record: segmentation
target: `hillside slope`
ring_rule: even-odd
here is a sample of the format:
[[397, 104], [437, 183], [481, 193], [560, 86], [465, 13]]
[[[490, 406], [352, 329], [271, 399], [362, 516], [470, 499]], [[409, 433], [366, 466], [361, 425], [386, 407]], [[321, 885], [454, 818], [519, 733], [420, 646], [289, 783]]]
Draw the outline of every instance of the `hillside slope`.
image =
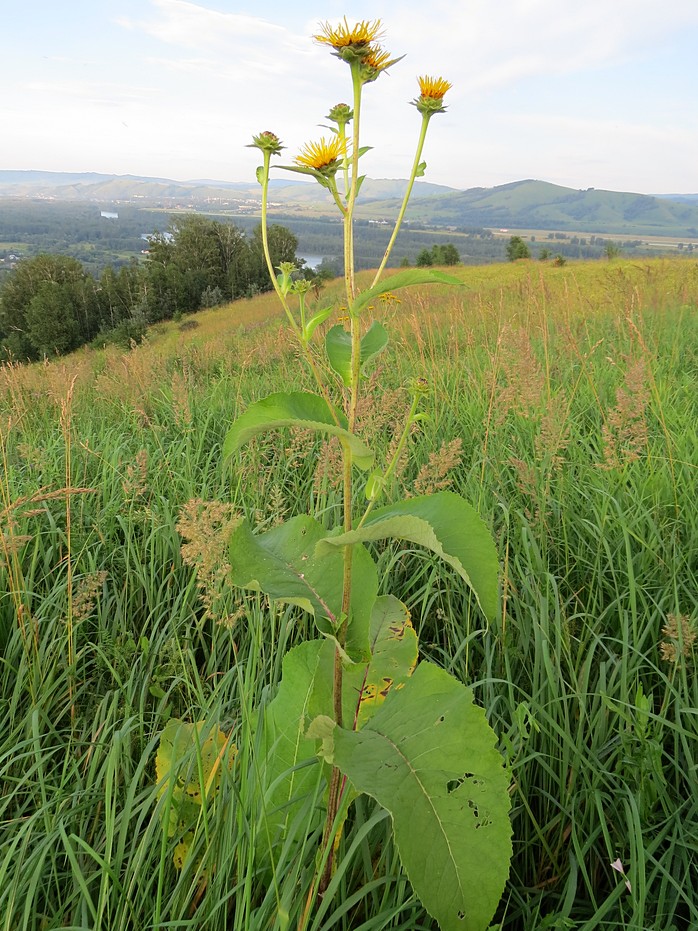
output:
[[[698, 205], [639, 194], [590, 189], [576, 190], [538, 180], [526, 180], [490, 188], [477, 188], [443, 194], [410, 205], [409, 219], [436, 225], [471, 226], [567, 230], [590, 232], [698, 236]], [[389, 216], [399, 207], [396, 200], [370, 204], [370, 213], [382, 210]]]

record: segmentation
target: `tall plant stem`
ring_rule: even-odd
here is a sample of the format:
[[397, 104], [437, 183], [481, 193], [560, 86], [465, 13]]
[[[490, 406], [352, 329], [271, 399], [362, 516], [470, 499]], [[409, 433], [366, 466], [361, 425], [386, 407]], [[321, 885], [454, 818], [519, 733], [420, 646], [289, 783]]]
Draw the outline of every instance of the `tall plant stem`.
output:
[[430, 116], [429, 114], [423, 114], [419, 137], [416, 151], [410, 176], [401, 207], [395, 225], [394, 229], [380, 265], [374, 277], [371, 287], [377, 284], [385, 268], [399, 232], [419, 169]]
[[271, 259], [268, 240], [268, 196], [270, 161], [271, 153], [265, 150], [263, 154], [264, 162], [260, 181], [262, 188], [261, 219], [262, 242], [264, 256], [271, 282], [282, 306], [295, 336], [302, 342], [302, 333], [295, 320], [284, 294], [279, 285], [276, 272]]
[[347, 197], [346, 211], [344, 215], [344, 272], [347, 303], [352, 322], [352, 332], [355, 317], [352, 312], [352, 307], [356, 292], [355, 283], [354, 256], [353, 221], [354, 208], [358, 191], [358, 175], [361, 104], [361, 93], [362, 87], [358, 64], [353, 64], [351, 68], [354, 98], [353, 107], [354, 114], [351, 153], [351, 171], [350, 186]]
[[318, 367], [308, 343], [294, 317], [285, 295], [280, 286], [277, 278], [276, 271], [272, 263], [268, 240], [268, 195], [270, 162], [271, 152], [264, 150], [263, 155], [264, 160], [260, 182], [262, 187], [261, 221], [262, 241], [263, 251], [270, 279], [292, 329], [298, 341], [315, 380], [336, 424], [340, 427], [340, 423], [323, 377]]
[[[356, 293], [354, 261], [353, 216], [358, 188], [358, 176], [361, 100], [362, 85], [358, 64], [353, 64], [351, 68], [352, 74], [354, 105], [353, 132], [351, 154], [351, 178], [344, 218], [344, 273], [347, 304], [349, 309], [352, 347], [350, 393], [348, 411], [348, 430], [354, 432], [359, 392], [361, 335], [358, 315], [352, 310]], [[326, 862], [319, 886], [319, 893], [323, 893], [330, 882], [333, 866], [334, 825], [339, 807], [341, 776], [338, 767], [333, 767], [331, 772], [326, 819], [323, 835], [323, 847], [327, 852]], [[353, 546], [345, 546], [343, 554], [343, 577], [342, 620], [338, 636], [339, 645], [344, 646], [350, 610], [352, 575]], [[352, 530], [352, 455], [349, 448], [345, 446], [343, 460], [343, 520], [345, 533]], [[338, 726], [342, 726], [342, 702], [343, 672], [341, 651], [337, 647], [334, 658], [333, 691], [333, 715]]]

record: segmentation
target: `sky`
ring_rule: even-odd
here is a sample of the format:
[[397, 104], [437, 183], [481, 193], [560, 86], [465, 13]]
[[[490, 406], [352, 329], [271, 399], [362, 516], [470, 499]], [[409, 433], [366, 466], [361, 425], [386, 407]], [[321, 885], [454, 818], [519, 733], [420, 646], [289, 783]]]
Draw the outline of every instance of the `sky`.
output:
[[[352, 100], [348, 66], [311, 38], [324, 22], [382, 20], [384, 48], [405, 58], [363, 90], [362, 143], [373, 147], [362, 159], [362, 172], [373, 178], [407, 178], [420, 126], [420, 114], [408, 103], [418, 95], [417, 76], [440, 76], [454, 85], [446, 96], [447, 112], [432, 118], [424, 152], [427, 181], [458, 188], [487, 187], [532, 178], [567, 186], [654, 194], [698, 192], [698, 1], [692, 0], [376, 0], [372, 3], [299, 0], [68, 0], [0, 0], [0, 168], [144, 175], [176, 179], [253, 180], [260, 153], [246, 146], [262, 130], [275, 131], [287, 148], [278, 163], [289, 163], [304, 144], [328, 135], [324, 118], [334, 104]], [[272, 177], [300, 178], [275, 170]]]

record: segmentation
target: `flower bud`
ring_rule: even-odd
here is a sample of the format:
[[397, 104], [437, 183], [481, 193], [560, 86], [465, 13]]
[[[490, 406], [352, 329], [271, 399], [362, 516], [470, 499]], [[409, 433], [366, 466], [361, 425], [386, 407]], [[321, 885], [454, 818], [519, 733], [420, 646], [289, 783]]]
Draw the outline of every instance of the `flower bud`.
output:
[[247, 147], [255, 147], [264, 152], [269, 152], [272, 154], [279, 154], [284, 147], [282, 145], [278, 136], [270, 131], [264, 131], [253, 137], [253, 143]]

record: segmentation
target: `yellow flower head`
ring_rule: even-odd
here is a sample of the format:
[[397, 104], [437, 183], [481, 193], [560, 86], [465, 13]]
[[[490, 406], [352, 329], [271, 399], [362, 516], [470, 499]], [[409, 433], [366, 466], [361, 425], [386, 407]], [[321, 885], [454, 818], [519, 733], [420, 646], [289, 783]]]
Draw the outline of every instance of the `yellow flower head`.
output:
[[451, 83], [439, 77], [422, 76], [418, 78], [418, 82], [420, 90], [420, 95], [424, 97], [441, 101], [448, 90], [452, 87]]
[[357, 50], [364, 49], [382, 35], [382, 25], [380, 20], [370, 21], [362, 21], [350, 27], [345, 15], [343, 22], [334, 27], [327, 22], [320, 24], [322, 33], [313, 37], [317, 42], [331, 46], [337, 52], [347, 49]]
[[435, 113], [445, 112], [445, 108], [443, 105], [443, 98], [448, 90], [452, 87], [451, 83], [440, 77], [420, 76], [418, 80], [420, 96], [412, 102], [425, 117], [429, 117]]
[[334, 174], [339, 166], [339, 159], [346, 154], [346, 141], [337, 136], [329, 140], [322, 138], [317, 142], [307, 143], [302, 149], [299, 155], [294, 160], [297, 165], [327, 174]]
[[379, 45], [369, 47], [367, 51], [360, 60], [361, 67], [360, 72], [363, 83], [369, 83], [373, 81], [384, 71], [399, 61], [403, 56], [396, 58], [391, 58], [390, 53], [386, 51]]

